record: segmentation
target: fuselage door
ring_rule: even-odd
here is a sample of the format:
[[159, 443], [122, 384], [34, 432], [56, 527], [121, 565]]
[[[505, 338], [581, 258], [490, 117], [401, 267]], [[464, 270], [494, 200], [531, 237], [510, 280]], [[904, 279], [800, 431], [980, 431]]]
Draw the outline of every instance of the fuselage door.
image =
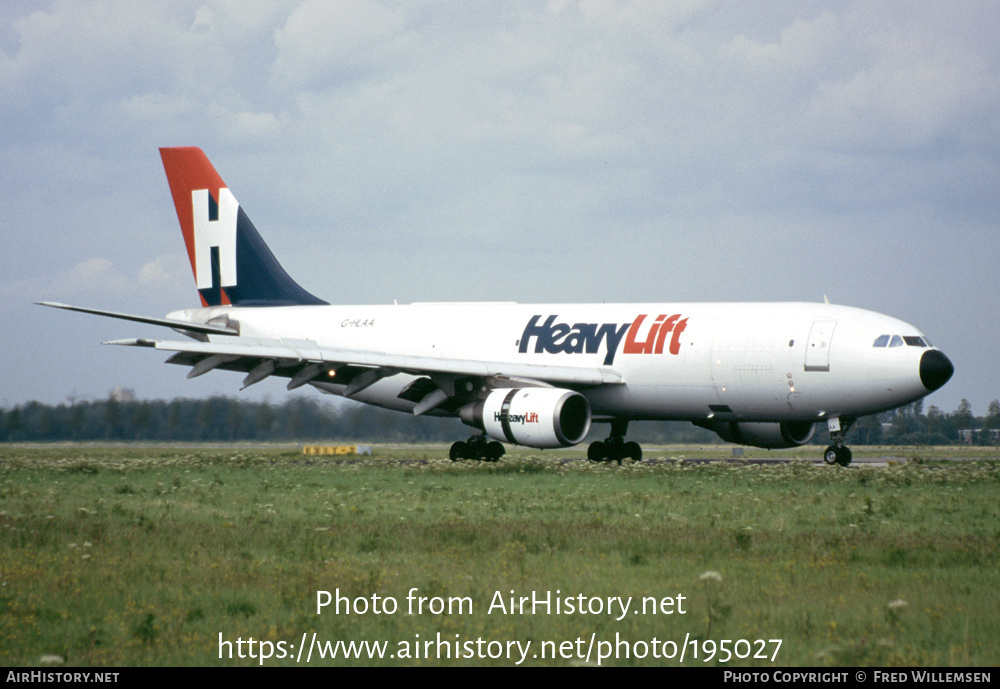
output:
[[805, 362], [805, 371], [829, 371], [829, 357], [832, 338], [837, 321], [815, 321], [812, 326], [806, 347]]

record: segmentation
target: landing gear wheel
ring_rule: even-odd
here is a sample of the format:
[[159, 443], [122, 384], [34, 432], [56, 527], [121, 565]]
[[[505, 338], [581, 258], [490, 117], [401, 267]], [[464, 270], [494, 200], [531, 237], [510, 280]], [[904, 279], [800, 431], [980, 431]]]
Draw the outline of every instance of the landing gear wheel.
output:
[[593, 462], [600, 462], [605, 460], [606, 454], [605, 443], [599, 441], [595, 441], [589, 445], [587, 455], [589, 460]]
[[587, 454], [588, 460], [595, 462], [616, 462], [621, 465], [623, 459], [628, 458], [635, 462], [640, 462], [642, 458], [642, 450], [639, 444], [633, 441], [625, 442], [625, 435], [627, 428], [628, 420], [617, 419], [612, 422], [611, 435], [604, 441], [596, 441], [590, 444]]
[[458, 441], [451, 446], [449, 456], [452, 461], [470, 460], [496, 462], [505, 455], [505, 448], [500, 442], [488, 440], [486, 435], [472, 437], [467, 441]]
[[851, 463], [852, 459], [852, 452], [849, 447], [843, 446], [838, 448], [839, 452], [837, 461], [841, 466], [846, 467]]
[[642, 453], [641, 446], [637, 443], [633, 441], [629, 441], [624, 445], [625, 456], [629, 457], [634, 462], [640, 462], [642, 459]]
[[857, 419], [853, 417], [833, 417], [828, 420], [828, 424], [831, 442], [835, 443], [824, 450], [824, 461], [829, 465], [837, 464], [846, 468], [852, 461], [852, 451], [843, 443], [847, 432]]
[[452, 461], [458, 461], [467, 458], [468, 452], [468, 444], [462, 441], [456, 441], [450, 448], [449, 456]]
[[824, 460], [828, 465], [832, 465], [836, 464], [841, 466], [846, 467], [852, 462], [852, 452], [848, 446], [829, 446], [824, 453]]
[[505, 455], [505, 449], [501, 443], [496, 441], [490, 441], [486, 447], [486, 461], [496, 462]]

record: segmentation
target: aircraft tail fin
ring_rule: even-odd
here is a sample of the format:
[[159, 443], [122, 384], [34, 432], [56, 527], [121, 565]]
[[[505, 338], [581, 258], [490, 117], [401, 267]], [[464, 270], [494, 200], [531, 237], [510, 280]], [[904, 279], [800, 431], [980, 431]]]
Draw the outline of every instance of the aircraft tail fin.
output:
[[327, 304], [297, 284], [280, 265], [202, 150], [194, 147], [160, 148], [161, 156], [203, 306], [235, 305], [240, 306], [274, 306]]

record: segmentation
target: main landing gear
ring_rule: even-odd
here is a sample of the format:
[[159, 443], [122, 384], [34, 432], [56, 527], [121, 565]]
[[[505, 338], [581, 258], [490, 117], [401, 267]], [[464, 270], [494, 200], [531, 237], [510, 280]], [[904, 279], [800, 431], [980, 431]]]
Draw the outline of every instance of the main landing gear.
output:
[[452, 461], [457, 461], [465, 459], [471, 460], [495, 462], [505, 455], [505, 449], [501, 443], [496, 441], [489, 441], [487, 435], [471, 436], [468, 441], [458, 441], [451, 446], [449, 456]]
[[611, 435], [604, 441], [596, 441], [590, 444], [587, 455], [589, 460], [595, 462], [617, 462], [620, 466], [623, 458], [630, 458], [634, 463], [642, 460], [642, 451], [640, 445], [633, 441], [626, 442], [624, 438], [627, 430], [628, 420], [616, 419], [611, 422]]
[[824, 461], [829, 465], [837, 464], [844, 467], [848, 466], [852, 460], [852, 453], [849, 447], [843, 444], [845, 435], [850, 427], [857, 419], [844, 417], [845, 419], [833, 418], [828, 421], [829, 434], [833, 444], [824, 450]]

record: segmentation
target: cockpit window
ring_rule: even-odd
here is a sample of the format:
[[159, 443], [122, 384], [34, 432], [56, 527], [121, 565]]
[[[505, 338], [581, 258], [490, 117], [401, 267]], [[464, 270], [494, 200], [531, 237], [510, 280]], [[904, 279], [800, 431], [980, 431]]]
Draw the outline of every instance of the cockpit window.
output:
[[899, 347], [904, 345], [919, 347], [930, 347], [932, 346], [926, 338], [919, 336], [904, 336], [883, 334], [877, 337], [873, 344], [874, 348], [891, 347]]

